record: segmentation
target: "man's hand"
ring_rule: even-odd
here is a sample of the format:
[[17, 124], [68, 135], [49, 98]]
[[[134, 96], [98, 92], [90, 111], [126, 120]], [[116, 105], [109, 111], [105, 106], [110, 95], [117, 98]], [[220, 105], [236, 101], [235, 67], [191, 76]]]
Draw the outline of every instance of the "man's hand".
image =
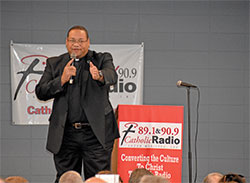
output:
[[93, 79], [96, 80], [100, 81], [101, 83], [104, 79], [103, 76], [100, 76], [99, 71], [95, 65], [91, 62], [88, 64], [90, 65], [90, 69], [89, 69]]
[[64, 69], [61, 79], [61, 86], [62, 86], [67, 82], [69, 81], [72, 76], [76, 76], [76, 69], [75, 67], [71, 65], [73, 63], [74, 59], [71, 59], [66, 65], [64, 68]]

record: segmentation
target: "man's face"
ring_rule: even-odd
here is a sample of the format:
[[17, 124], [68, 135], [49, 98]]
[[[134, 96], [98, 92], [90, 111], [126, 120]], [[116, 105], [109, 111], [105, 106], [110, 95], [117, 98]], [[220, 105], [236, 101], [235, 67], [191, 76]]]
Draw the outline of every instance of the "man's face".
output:
[[74, 29], [69, 32], [69, 35], [66, 40], [66, 46], [68, 51], [70, 55], [73, 53], [75, 54], [77, 58], [80, 58], [86, 55], [87, 54], [90, 43], [84, 30]]

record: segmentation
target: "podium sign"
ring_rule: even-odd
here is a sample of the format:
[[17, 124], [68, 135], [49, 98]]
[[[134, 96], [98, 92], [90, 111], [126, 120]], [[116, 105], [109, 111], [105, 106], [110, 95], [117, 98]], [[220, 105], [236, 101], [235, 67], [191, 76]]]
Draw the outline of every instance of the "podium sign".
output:
[[183, 122], [184, 106], [160, 106], [138, 105], [119, 105], [118, 110], [118, 121], [120, 134], [121, 136], [118, 142], [118, 151], [117, 170], [124, 182], [128, 182], [129, 177], [132, 171], [137, 168], [144, 168], [150, 171], [155, 175], [163, 176], [167, 178], [172, 182], [181, 182], [182, 158], [182, 150]]

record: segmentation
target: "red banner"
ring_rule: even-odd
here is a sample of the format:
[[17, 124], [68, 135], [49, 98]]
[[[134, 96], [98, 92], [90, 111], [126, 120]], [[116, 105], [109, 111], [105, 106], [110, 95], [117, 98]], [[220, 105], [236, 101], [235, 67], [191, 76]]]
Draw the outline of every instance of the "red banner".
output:
[[120, 134], [121, 136], [118, 144], [118, 172], [123, 179], [125, 183], [128, 182], [131, 172], [137, 168], [145, 168], [151, 171], [155, 175], [163, 176], [171, 180], [170, 182], [181, 182], [182, 156], [183, 117], [184, 111], [184, 106], [159, 106], [137, 105], [120, 105], [118, 109], [118, 117]]

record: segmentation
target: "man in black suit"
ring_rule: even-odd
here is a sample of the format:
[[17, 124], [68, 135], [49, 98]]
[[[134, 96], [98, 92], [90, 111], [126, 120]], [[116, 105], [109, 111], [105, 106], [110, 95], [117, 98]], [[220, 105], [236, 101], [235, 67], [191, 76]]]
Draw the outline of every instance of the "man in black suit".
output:
[[55, 182], [57, 183], [61, 175], [68, 170], [75, 170], [81, 174], [82, 162], [84, 166], [84, 175], [86, 179], [95, 175], [98, 171], [103, 170], [110, 169], [111, 155], [115, 138], [119, 138], [119, 133], [112, 107], [109, 100], [109, 86], [117, 83], [117, 74], [114, 67], [111, 54], [107, 53], [99, 53], [89, 50], [90, 41], [87, 30], [81, 26], [74, 26], [68, 30], [66, 41], [66, 45], [68, 52], [57, 57], [47, 59], [45, 70], [35, 90], [38, 99], [46, 101], [50, 99], [54, 99], [52, 113], [49, 119], [49, 128], [46, 148], [54, 154], [54, 161], [57, 172], [57, 177]]

